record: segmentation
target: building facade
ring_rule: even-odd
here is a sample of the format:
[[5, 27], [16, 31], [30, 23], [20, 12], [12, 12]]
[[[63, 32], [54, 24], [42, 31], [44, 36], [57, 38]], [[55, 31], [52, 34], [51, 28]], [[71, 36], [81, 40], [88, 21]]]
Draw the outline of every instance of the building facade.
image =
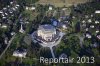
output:
[[54, 26], [47, 24], [45, 25], [43, 25], [39, 26], [37, 33], [38, 37], [39, 37], [44, 40], [47, 41], [53, 41], [51, 40], [55, 37], [56, 33], [56, 30]]

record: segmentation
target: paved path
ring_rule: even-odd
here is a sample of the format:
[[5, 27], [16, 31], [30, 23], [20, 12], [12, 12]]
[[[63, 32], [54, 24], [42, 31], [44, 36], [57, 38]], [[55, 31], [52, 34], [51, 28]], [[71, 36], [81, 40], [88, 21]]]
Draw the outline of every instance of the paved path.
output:
[[83, 40], [84, 38], [79, 36], [80, 42], [80, 46], [83, 47]]
[[52, 47], [50, 47], [50, 50], [53, 58], [55, 58], [55, 57]]
[[0, 56], [0, 60], [2, 57], [10, 46], [12, 42], [12, 41], [15, 37], [16, 33], [11, 39], [7, 45], [7, 46]]
[[80, 40], [80, 45], [83, 49], [83, 45], [84, 37], [82, 37], [78, 35], [76, 35]]

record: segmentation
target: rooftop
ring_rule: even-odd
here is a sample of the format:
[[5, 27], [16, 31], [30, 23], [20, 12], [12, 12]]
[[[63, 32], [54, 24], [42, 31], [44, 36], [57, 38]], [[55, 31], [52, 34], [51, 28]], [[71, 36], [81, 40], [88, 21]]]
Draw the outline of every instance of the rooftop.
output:
[[47, 24], [43, 25], [40, 25], [38, 29], [38, 30], [42, 30], [44, 32], [54, 32], [55, 31], [55, 27], [51, 25]]

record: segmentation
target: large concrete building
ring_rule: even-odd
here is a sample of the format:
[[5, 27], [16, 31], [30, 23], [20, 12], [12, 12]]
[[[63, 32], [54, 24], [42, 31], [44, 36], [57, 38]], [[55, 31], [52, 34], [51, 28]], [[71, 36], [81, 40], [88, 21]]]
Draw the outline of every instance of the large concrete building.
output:
[[56, 35], [57, 34], [56, 31], [55, 27], [51, 25], [47, 24], [45, 25], [43, 25], [39, 26], [37, 33], [37, 36], [41, 38], [43, 40], [48, 41], [52, 41], [52, 40]]
[[49, 47], [56, 46], [58, 43], [59, 45], [59, 43], [61, 39], [64, 34], [58, 30], [57, 30], [55, 26], [48, 24], [43, 24], [45, 25], [40, 25], [36, 31], [35, 31], [31, 34], [32, 40], [34, 43], [38, 43], [42, 46], [45, 47]]

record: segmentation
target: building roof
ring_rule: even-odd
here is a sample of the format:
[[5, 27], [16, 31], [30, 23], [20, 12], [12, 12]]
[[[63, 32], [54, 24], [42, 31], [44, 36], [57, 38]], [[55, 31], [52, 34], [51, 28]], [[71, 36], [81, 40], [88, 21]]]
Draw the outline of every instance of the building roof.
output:
[[100, 10], [96, 10], [95, 13], [98, 13], [96, 14], [100, 13]]
[[41, 30], [45, 33], [49, 33], [50, 31], [50, 33], [55, 31], [56, 30], [54, 26], [47, 24], [43, 25], [40, 25], [38, 29], [39, 30]]
[[100, 41], [100, 34], [99, 32], [96, 36]]
[[85, 37], [91, 39], [89, 38], [93, 38], [92, 37], [91, 33], [87, 31], [85, 35]]
[[52, 6], [49, 6], [49, 10], [52, 10]]
[[24, 59], [27, 53], [26, 49], [24, 49], [20, 47], [18, 48], [13, 52], [13, 56], [20, 57], [24, 57]]
[[51, 21], [53, 25], [53, 26], [57, 26], [58, 20], [54, 19], [51, 19]]
[[67, 55], [64, 53], [63, 53], [58, 57], [61, 58], [67, 58]]

